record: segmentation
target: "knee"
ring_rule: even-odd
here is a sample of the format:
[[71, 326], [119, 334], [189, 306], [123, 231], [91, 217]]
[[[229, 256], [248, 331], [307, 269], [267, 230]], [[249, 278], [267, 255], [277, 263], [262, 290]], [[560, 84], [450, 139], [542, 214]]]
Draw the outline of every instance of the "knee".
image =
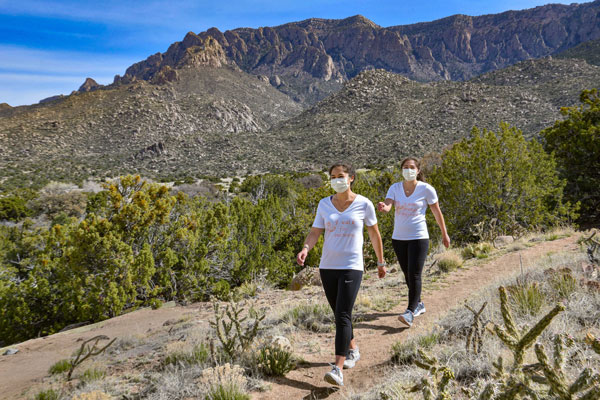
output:
[[335, 314], [335, 318], [336, 326], [340, 327], [351, 326], [351, 313], [345, 312], [339, 312]]

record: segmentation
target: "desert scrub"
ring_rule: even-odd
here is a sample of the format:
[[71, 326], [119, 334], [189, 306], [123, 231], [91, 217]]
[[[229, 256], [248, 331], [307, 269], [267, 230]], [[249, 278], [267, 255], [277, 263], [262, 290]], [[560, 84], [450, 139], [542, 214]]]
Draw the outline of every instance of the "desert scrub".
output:
[[67, 372], [71, 369], [72, 365], [70, 360], [64, 359], [58, 361], [49, 368], [48, 372], [52, 375], [59, 374]]
[[256, 353], [256, 364], [260, 371], [269, 376], [284, 376], [289, 372], [295, 368], [296, 361], [292, 352], [282, 346], [275, 344], [269, 344], [261, 346], [260, 350]]
[[464, 247], [461, 252], [461, 256], [465, 259], [476, 258], [480, 259], [487, 258], [493, 249], [493, 245], [488, 242], [482, 242], [474, 244], [470, 244]]
[[448, 272], [453, 271], [461, 267], [462, 267], [464, 261], [460, 255], [456, 251], [452, 250], [448, 250], [436, 256], [437, 265], [440, 271], [444, 272]]
[[315, 332], [329, 332], [333, 330], [334, 318], [333, 313], [328, 305], [322, 304], [301, 304], [289, 310], [283, 315], [282, 320], [291, 324], [299, 328], [306, 329]]
[[509, 295], [511, 304], [518, 315], [522, 316], [529, 315], [533, 316], [538, 315], [546, 304], [546, 296], [540, 284], [536, 282], [526, 282], [519, 282], [513, 285], [507, 286], [507, 290]]
[[114, 398], [110, 395], [104, 392], [98, 391], [91, 391], [93, 392], [84, 393], [77, 395], [73, 396], [71, 400], [110, 400]]
[[34, 396], [34, 400], [60, 400], [61, 394], [53, 389], [48, 389], [38, 393]]
[[549, 276], [548, 280], [548, 284], [551, 289], [550, 295], [562, 299], [569, 297], [572, 293], [576, 292], [579, 286], [578, 282], [573, 276], [571, 270], [567, 268], [562, 268], [564, 269], [556, 270], [550, 269], [546, 271]]
[[85, 383], [89, 383], [103, 379], [106, 375], [105, 371], [99, 368], [89, 368], [84, 371], [80, 376], [80, 380]]
[[190, 365], [203, 364], [208, 360], [209, 354], [207, 346], [203, 343], [194, 345], [191, 349], [180, 348], [171, 350], [166, 356], [162, 363], [164, 367], [171, 365], [189, 366]]
[[203, 370], [198, 382], [199, 385], [205, 388], [206, 394], [206, 399], [213, 400], [227, 400], [236, 399], [245, 400], [250, 398], [246, 392], [246, 387], [248, 383], [247, 379], [244, 375], [243, 369], [240, 366], [227, 364]]
[[386, 312], [390, 310], [399, 304], [400, 300], [399, 296], [395, 295], [382, 295], [372, 296], [364, 294], [360, 294], [355, 303], [355, 312], [357, 313], [373, 311]]

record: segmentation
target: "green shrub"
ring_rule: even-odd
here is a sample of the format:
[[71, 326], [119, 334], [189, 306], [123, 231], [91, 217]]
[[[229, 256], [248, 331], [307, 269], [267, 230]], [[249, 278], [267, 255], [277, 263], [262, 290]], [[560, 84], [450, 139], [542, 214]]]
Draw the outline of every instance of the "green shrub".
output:
[[25, 199], [22, 198], [16, 195], [12, 195], [5, 197], [0, 197], [0, 220], [8, 220], [16, 222], [28, 216], [32, 215], [32, 211], [27, 208]]
[[214, 286], [213, 291], [214, 295], [220, 300], [225, 301], [229, 300], [231, 295], [230, 290], [230, 285], [227, 281], [223, 280], [219, 280], [221, 281], [216, 282]]
[[64, 373], [70, 370], [71, 366], [71, 361], [67, 359], [62, 359], [64, 360], [60, 360], [51, 366], [48, 371], [51, 375]]
[[53, 389], [47, 389], [36, 394], [34, 398], [36, 400], [60, 400], [61, 394]]
[[493, 245], [488, 242], [482, 242], [474, 244], [470, 244], [466, 246], [462, 249], [461, 254], [464, 259], [476, 258], [480, 259], [487, 258], [493, 249]]
[[211, 391], [206, 395], [206, 400], [250, 400], [250, 396], [241, 389], [235, 385], [229, 384], [221, 384], [211, 389]]
[[394, 343], [391, 348], [391, 358], [392, 362], [398, 365], [407, 365], [412, 364], [414, 360], [417, 356], [417, 351], [418, 347], [414, 340], [406, 341], [401, 340]]
[[534, 316], [538, 315], [546, 304], [546, 297], [540, 285], [536, 282], [520, 282], [518, 283], [507, 287], [508, 293], [512, 304], [515, 311], [522, 316], [529, 315]]
[[208, 360], [209, 354], [208, 348], [204, 344], [200, 344], [194, 346], [192, 350], [188, 352], [184, 351], [175, 351], [171, 353], [166, 356], [163, 362], [163, 366], [172, 365], [180, 365], [185, 366], [203, 364]]
[[294, 358], [293, 353], [277, 345], [266, 345], [261, 347], [261, 348], [256, 356], [257, 358], [256, 363], [260, 370], [267, 376], [285, 376], [290, 371], [295, 368], [296, 363]]
[[100, 380], [104, 378], [106, 374], [103, 370], [96, 368], [91, 368], [86, 370], [81, 374], [80, 379], [82, 382], [87, 383], [91, 383], [91, 382]]
[[563, 107], [560, 113], [567, 118], [556, 121], [553, 126], [545, 129], [540, 133], [546, 150], [553, 153], [557, 161], [561, 178], [566, 179], [569, 183], [565, 188], [566, 198], [573, 203], [581, 202], [581, 220], [588, 223], [600, 221], [600, 176], [598, 172], [600, 168], [600, 100], [597, 89], [583, 91], [580, 96], [581, 106]]
[[462, 258], [459, 254], [452, 250], [449, 250], [437, 256], [437, 264], [439, 269], [443, 272], [450, 272], [462, 267], [463, 263], [464, 262]]
[[303, 304], [293, 308], [285, 313], [283, 317], [283, 320], [292, 324], [297, 327], [309, 330], [315, 332], [328, 332], [332, 331], [334, 324], [334, 317], [330, 307], [324, 304]]
[[443, 153], [441, 166], [435, 168], [429, 179], [431, 183], [436, 189], [441, 200], [449, 231], [455, 242], [462, 243], [480, 241], [493, 241], [497, 236], [520, 234], [524, 230], [554, 226], [575, 216], [572, 206], [563, 203], [563, 189], [566, 183], [557, 176], [554, 156], [545, 152], [540, 143], [535, 140], [526, 140], [520, 130], [502, 123], [498, 132], [474, 129], [470, 137], [462, 140]]
[[579, 286], [577, 281], [572, 275], [570, 270], [566, 269], [567, 270], [560, 270], [552, 273], [549, 279], [549, 284], [552, 289], [552, 294], [560, 298], [565, 298], [569, 297], [572, 293], [576, 292]]

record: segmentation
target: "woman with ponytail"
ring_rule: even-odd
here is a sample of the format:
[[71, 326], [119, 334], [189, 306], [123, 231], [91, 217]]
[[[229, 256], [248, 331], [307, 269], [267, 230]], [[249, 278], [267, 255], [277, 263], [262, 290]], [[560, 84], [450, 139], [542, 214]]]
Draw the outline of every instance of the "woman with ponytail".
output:
[[378, 202], [377, 210], [383, 212], [389, 212], [393, 205], [395, 210], [394, 227], [392, 238], [393, 247], [405, 277], [409, 292], [407, 309], [399, 317], [400, 322], [406, 327], [412, 326], [414, 317], [418, 316], [425, 312], [425, 305], [421, 300], [422, 272], [429, 246], [429, 238], [425, 216], [428, 205], [430, 207], [442, 233], [442, 242], [447, 249], [450, 244], [450, 239], [447, 233], [443, 216], [440, 209], [436, 191], [431, 185], [425, 183], [419, 161], [415, 158], [409, 157], [402, 161], [401, 166], [404, 180], [393, 184], [389, 189], [384, 202]]

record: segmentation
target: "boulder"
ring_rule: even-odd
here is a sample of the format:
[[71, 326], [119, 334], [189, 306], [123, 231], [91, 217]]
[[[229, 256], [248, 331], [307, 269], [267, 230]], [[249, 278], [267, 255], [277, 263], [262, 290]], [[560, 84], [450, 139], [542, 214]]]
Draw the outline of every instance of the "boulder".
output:
[[290, 284], [290, 290], [300, 290], [306, 286], [317, 286], [321, 285], [320, 274], [318, 268], [307, 267], [302, 270], [296, 275], [295, 275]]
[[511, 236], [498, 236], [494, 241], [494, 245], [498, 247], [502, 247], [514, 242], [514, 238]]

